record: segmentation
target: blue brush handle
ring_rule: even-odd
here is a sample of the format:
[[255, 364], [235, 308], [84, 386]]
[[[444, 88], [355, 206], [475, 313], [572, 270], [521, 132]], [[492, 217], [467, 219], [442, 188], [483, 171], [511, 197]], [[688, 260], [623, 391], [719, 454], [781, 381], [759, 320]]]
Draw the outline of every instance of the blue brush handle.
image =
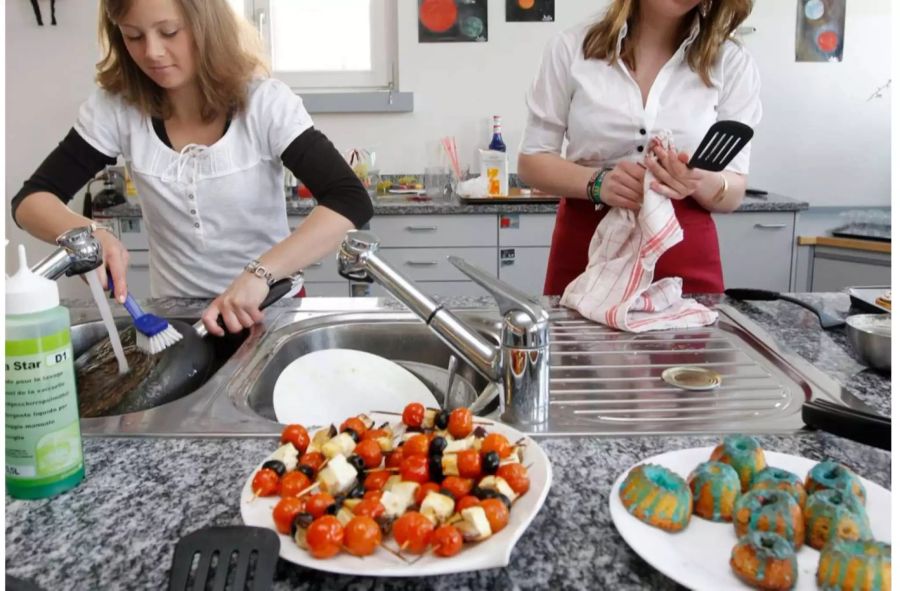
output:
[[[127, 291], [124, 306], [135, 321], [146, 314], [145, 313], [137, 302], [128, 291]], [[111, 296], [114, 296], [114, 284], [111, 275], [107, 272], [108, 286]]]

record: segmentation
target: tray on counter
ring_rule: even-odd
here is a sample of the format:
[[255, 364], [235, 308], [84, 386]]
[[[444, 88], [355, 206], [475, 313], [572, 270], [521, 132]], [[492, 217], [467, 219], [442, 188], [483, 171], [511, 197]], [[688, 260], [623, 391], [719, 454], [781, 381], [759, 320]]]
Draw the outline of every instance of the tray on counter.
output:
[[546, 193], [533, 193], [523, 194], [521, 188], [510, 188], [509, 195], [505, 197], [483, 196], [458, 196], [461, 202], [467, 204], [496, 204], [500, 203], [513, 204], [542, 203], [556, 203], [560, 200], [559, 196], [544, 194]]
[[892, 288], [889, 286], [854, 286], [846, 288], [851, 300], [851, 306], [870, 313], [891, 313], [891, 309], [881, 305], [875, 301]]

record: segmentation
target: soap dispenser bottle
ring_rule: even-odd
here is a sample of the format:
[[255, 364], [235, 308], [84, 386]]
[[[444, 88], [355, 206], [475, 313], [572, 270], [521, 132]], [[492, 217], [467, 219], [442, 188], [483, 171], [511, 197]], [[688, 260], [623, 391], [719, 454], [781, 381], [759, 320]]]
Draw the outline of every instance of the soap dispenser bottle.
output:
[[6, 331], [5, 354], [6, 384], [6, 490], [11, 497], [22, 499], [37, 499], [50, 497], [70, 489], [80, 483], [84, 476], [84, 468], [71, 340], [69, 311], [60, 305], [58, 287], [55, 282], [32, 273], [27, 265], [25, 247], [18, 246], [19, 268], [15, 275], [6, 278]]

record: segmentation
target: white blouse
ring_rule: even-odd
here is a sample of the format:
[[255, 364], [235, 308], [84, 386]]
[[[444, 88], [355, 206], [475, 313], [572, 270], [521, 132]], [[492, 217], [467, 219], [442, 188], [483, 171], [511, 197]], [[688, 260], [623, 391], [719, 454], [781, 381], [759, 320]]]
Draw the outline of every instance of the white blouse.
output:
[[[520, 150], [524, 154], [561, 153], [565, 138], [568, 142], [564, 156], [568, 160], [594, 167], [612, 166], [620, 160], [640, 161], [649, 138], [665, 129], [672, 130], [675, 147], [692, 154], [711, 125], [718, 120], [738, 120], [754, 128], [761, 119], [760, 78], [756, 64], [746, 49], [730, 40], [725, 43], [710, 71], [712, 87], [707, 87], [698, 74], [691, 70], [685, 58], [686, 50], [699, 33], [699, 24], [695, 22], [691, 33], [661, 70], [652, 84], [645, 107], [639, 87], [621, 60], [611, 64], [604, 60], [584, 58], [581, 46], [590, 25], [583, 25], [563, 31], [552, 40], [546, 49], [536, 77], [527, 95], [528, 119]], [[750, 148], [749, 143], [728, 166], [727, 170], [747, 175], [749, 170]], [[624, 26], [619, 39], [619, 50], [626, 33]]]
[[283, 83], [274, 79], [259, 79], [251, 82], [247, 109], [233, 118], [224, 136], [210, 146], [189, 145], [179, 152], [167, 146], [155, 133], [151, 120], [121, 98], [98, 88], [81, 108], [74, 129], [95, 149], [111, 157], [123, 157], [140, 195], [142, 211], [149, 237], [151, 297], [215, 297], [224, 291], [249, 261], [260, 256], [289, 235], [281, 155], [290, 143], [313, 124], [300, 98]]

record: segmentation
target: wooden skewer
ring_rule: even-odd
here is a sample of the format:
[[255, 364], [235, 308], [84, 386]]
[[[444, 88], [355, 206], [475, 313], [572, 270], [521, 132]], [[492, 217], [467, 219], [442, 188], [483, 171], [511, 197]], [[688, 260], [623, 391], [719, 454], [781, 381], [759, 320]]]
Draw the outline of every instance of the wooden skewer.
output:
[[383, 540], [380, 546], [396, 557], [403, 561], [404, 563], [409, 564], [409, 562], [403, 555], [389, 547]]
[[375, 468], [364, 470], [364, 473], [378, 472], [383, 471], [392, 472], [396, 472], [400, 470], [399, 467], [383, 467], [379, 468]]
[[349, 549], [346, 545], [342, 544], [341, 543], [341, 548], [346, 552], [357, 557], [358, 559], [363, 560], [363, 557], [361, 556], [356, 555], [352, 552]]
[[308, 487], [297, 493], [295, 496], [300, 497], [320, 486], [320, 483], [317, 481]]
[[413, 560], [408, 564], [413, 565], [424, 557], [425, 553], [424, 552], [418, 556]]

